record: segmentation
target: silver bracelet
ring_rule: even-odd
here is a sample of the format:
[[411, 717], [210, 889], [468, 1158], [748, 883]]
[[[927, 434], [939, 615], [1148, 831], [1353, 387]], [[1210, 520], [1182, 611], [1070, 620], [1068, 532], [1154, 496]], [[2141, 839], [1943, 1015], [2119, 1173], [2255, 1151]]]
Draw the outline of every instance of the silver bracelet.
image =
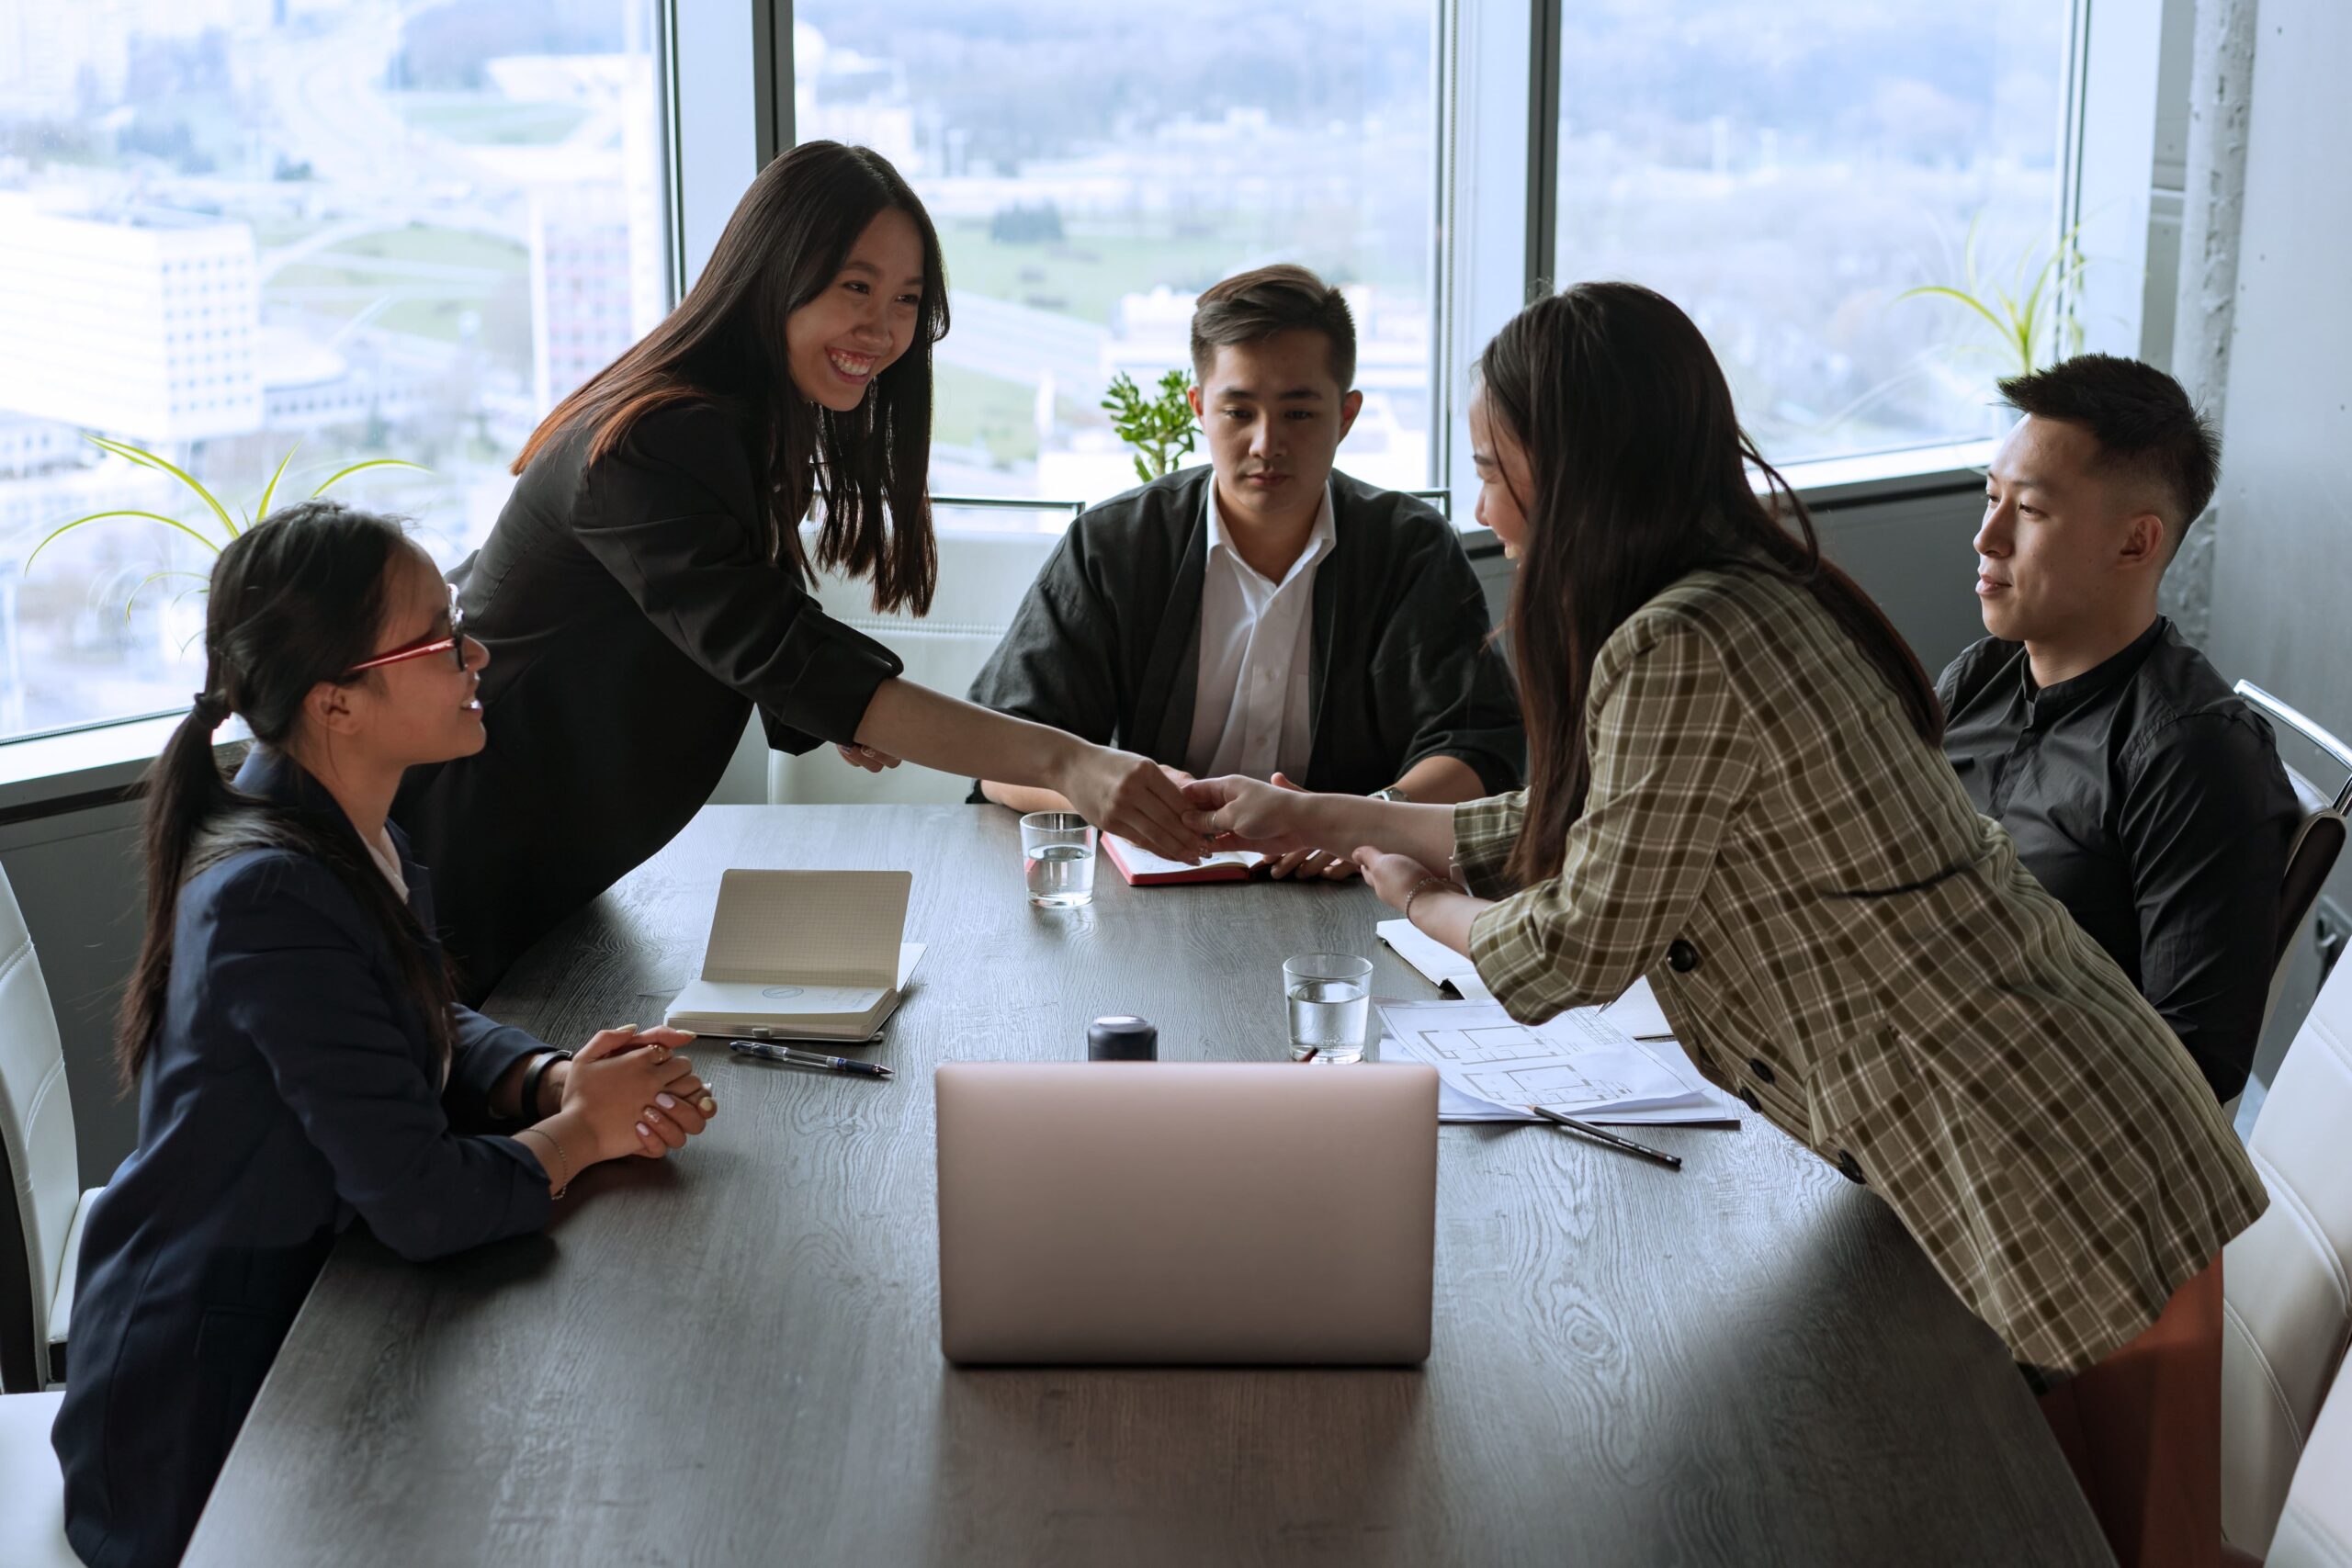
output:
[[1426, 874], [1408, 892], [1401, 912], [1409, 924], [1412, 920], [1412, 910], [1414, 902], [1422, 892], [1433, 887], [1438, 887], [1452, 891], [1461, 891], [1454, 884], [1432, 874]]

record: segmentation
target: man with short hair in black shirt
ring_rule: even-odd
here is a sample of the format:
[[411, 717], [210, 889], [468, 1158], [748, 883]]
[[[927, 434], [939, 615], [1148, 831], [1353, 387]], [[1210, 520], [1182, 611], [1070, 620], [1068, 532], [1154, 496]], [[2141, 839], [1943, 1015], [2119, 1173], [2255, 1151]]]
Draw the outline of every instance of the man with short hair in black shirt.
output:
[[2090, 354], [2000, 384], [2006, 400], [2021, 414], [1989, 466], [1976, 590], [1988, 633], [1943, 671], [1938, 689], [1951, 716], [1943, 746], [1979, 810], [2007, 829], [2024, 863], [2110, 954], [2172, 1026], [2222, 1102], [2240, 1094], [2248, 1074], [2269, 990], [2281, 880], [2301, 813], [2266, 725], [2157, 609], [2158, 585], [2187, 526], [2201, 513], [2217, 485], [2219, 441], [2172, 377], [2137, 361]]

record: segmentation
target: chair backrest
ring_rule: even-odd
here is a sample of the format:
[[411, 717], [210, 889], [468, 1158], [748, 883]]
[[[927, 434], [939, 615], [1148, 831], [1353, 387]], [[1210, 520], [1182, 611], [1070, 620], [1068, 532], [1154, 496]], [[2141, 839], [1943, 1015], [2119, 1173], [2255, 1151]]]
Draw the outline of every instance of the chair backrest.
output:
[[[922, 618], [873, 611], [868, 585], [829, 574], [820, 581], [818, 598], [830, 615], [880, 640], [900, 657], [907, 679], [960, 699], [1001, 640], [1015, 610], [1058, 539], [1058, 533], [973, 533], [943, 536], [938, 586], [931, 613]], [[875, 775], [843, 762], [831, 746], [820, 746], [799, 757], [774, 754], [769, 757], [769, 800], [797, 804], [957, 803], [966, 800], [972, 781], [909, 764]]]
[[2352, 749], [2304, 715], [2248, 681], [2239, 681], [2233, 690], [2268, 721], [2297, 735], [2346, 770], [2346, 782], [2330, 796], [2292, 766], [2286, 770], [2303, 813], [2282, 882], [2273, 970], [2265, 1015], [2266, 1025], [2276, 1008], [2290, 965], [2294, 945], [2346, 840], [2346, 811], [2352, 811]]
[[2248, 1150], [2270, 1196], [2266, 1213], [2225, 1247], [2222, 1405], [2223, 1530], [2228, 1542], [2258, 1555], [2267, 1548], [2305, 1446], [2352, 1335], [2352, 1162], [2343, 1157], [2346, 1129], [2352, 1127], [2352, 964], [2339, 964], [2317, 997], [2264, 1100]]
[[28, 927], [4, 873], [0, 873], [0, 1160], [9, 1190], [0, 1205], [0, 1387], [11, 1392], [39, 1392], [47, 1382], [49, 1307], [65, 1263], [64, 1248], [80, 1192], [78, 1153], [59, 1032]]
[[2278, 1529], [2264, 1562], [2264, 1568], [2340, 1568], [2352, 1559], [2352, 1382], [2340, 1380], [2322, 1411], [2296, 1472]]

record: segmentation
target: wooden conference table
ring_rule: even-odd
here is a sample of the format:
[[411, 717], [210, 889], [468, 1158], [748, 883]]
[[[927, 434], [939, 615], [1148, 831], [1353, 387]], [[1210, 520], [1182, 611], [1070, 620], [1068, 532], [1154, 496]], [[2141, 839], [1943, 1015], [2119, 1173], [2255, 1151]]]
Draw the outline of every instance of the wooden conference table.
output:
[[720, 872], [728, 866], [912, 868], [909, 935], [931, 949], [876, 1056], [899, 1071], [888, 1085], [696, 1053], [722, 1106], [709, 1131], [670, 1161], [603, 1165], [579, 1179], [550, 1233], [415, 1267], [356, 1232], [332, 1256], [246, 1422], [186, 1561], [199, 1565], [959, 1563], [2102, 1563], [2110, 1561], [2030, 1397], [1996, 1338], [1952, 1299], [1883, 1203], [1768, 1126], [1645, 1131], [1687, 1160], [1679, 1175], [1539, 1126], [1442, 1130], [1433, 1353], [1421, 1370], [955, 1369], [938, 1352], [932, 1069], [950, 1059], [1082, 1059], [1089, 1019], [1134, 1010], [1159, 1023], [1161, 1059], [1280, 1060], [1286, 1051], [1279, 964], [1288, 953], [1340, 948], [1374, 956], [1376, 995], [1431, 995], [1373, 935], [1382, 908], [1361, 884], [1127, 889], [1106, 865], [1091, 909], [1034, 912], [1024, 901], [1013, 818], [991, 807], [710, 807], [671, 847], [528, 955], [486, 1010], [563, 1043], [611, 1023], [651, 1023], [699, 959]]

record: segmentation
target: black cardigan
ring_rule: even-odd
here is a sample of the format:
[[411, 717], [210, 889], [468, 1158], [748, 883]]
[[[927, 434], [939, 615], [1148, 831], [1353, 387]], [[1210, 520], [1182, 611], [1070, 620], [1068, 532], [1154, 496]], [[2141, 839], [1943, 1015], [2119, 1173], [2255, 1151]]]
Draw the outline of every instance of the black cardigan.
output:
[[620, 447], [591, 466], [584, 433], [567, 433], [528, 465], [483, 547], [456, 570], [469, 632], [491, 650], [481, 686], [489, 745], [478, 755], [410, 772], [392, 812], [435, 875], [445, 941], [461, 970], [461, 996], [475, 1002], [537, 939], [663, 847], [710, 797], [757, 704], [771, 747], [793, 753], [852, 739], [876, 687], [902, 668], [888, 649], [826, 616], [793, 568], [769, 560], [750, 449], [731, 414], [713, 405], [663, 409], [641, 420]]
[[[1426, 503], [1333, 472], [1334, 547], [1317, 570], [1311, 607], [1311, 750], [1305, 787], [1362, 795], [1391, 784], [1422, 758], [1443, 754], [1468, 763], [1489, 794], [1516, 788], [1524, 765], [1524, 739], [1509, 671], [1491, 644], [1484, 593], [1454, 530]], [[1197, 687], [1211, 468], [1202, 465], [1107, 501], [1076, 519], [1042, 570], [999, 647], [970, 688], [971, 701], [1183, 767]]]

